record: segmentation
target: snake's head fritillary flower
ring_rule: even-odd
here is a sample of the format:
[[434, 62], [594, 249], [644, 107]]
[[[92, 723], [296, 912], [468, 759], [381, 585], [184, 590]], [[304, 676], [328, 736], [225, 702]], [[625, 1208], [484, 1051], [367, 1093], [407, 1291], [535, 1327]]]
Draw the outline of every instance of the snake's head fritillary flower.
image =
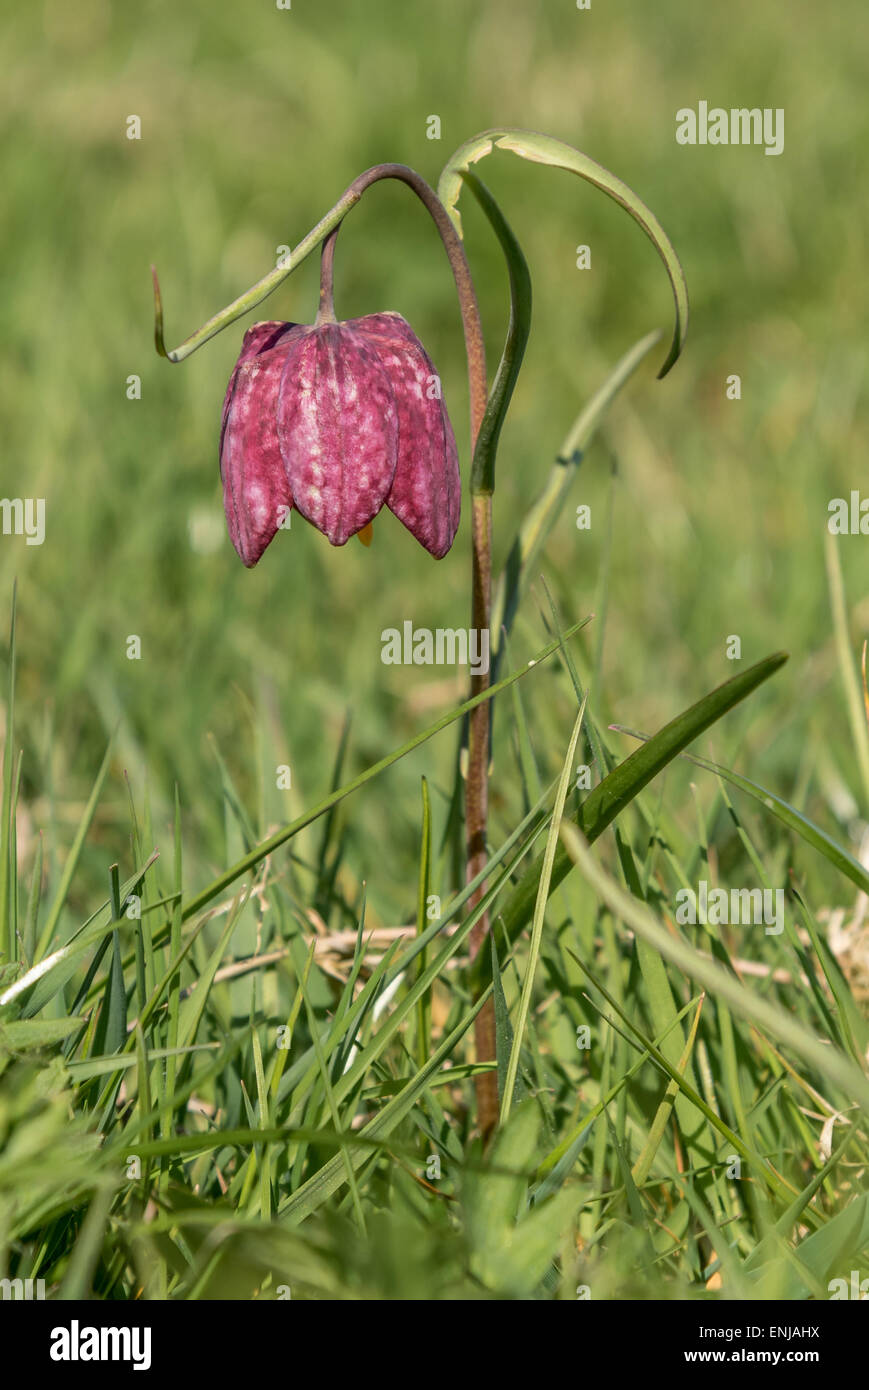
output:
[[455, 440], [433, 364], [405, 318], [390, 311], [344, 322], [323, 321], [311, 326], [269, 322], [249, 329], [228, 387], [223, 412], [220, 453], [226, 515], [232, 542], [246, 566], [254, 566], [293, 507], [336, 546], [365, 529], [385, 504], [436, 559], [444, 556], [451, 546], [459, 523], [461, 485]]

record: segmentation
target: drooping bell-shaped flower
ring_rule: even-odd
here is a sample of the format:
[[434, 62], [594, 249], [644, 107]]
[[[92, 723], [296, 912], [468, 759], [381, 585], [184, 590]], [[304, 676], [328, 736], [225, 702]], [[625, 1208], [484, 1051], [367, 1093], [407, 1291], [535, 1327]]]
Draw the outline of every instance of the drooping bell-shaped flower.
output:
[[365, 529], [385, 504], [432, 555], [440, 559], [452, 545], [459, 522], [461, 487], [456, 444], [433, 364], [403, 316], [389, 312], [341, 322], [323, 314], [315, 325], [260, 323], [247, 331], [224, 401], [220, 454], [226, 515], [232, 542], [246, 566], [255, 565], [292, 507], [337, 546]]

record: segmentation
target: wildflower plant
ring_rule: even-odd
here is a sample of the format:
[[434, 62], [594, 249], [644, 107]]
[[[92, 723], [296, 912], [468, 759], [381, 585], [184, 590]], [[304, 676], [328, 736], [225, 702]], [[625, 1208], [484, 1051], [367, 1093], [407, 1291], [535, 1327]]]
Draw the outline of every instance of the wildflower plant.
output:
[[[237, 553], [247, 566], [255, 565], [294, 507], [336, 546], [356, 535], [369, 544], [372, 522], [385, 504], [437, 560], [451, 548], [460, 521], [459, 457], [437, 374], [423, 346], [401, 316], [388, 311], [343, 323], [334, 316], [334, 266], [336, 239], [345, 219], [367, 190], [383, 179], [399, 179], [417, 195], [437, 227], [453, 273], [462, 320], [470, 390], [469, 488], [471, 509], [471, 626], [491, 636], [493, 512], [498, 441], [522, 364], [531, 318], [531, 280], [526, 260], [495, 198], [473, 170], [496, 149], [579, 175], [619, 203], [651, 239], [667, 270], [676, 310], [672, 341], [658, 376], [665, 376], [680, 355], [688, 320], [687, 288], [675, 249], [654, 215], [624, 183], [587, 156], [558, 140], [536, 132], [508, 129], [485, 131], [461, 145], [442, 170], [437, 193], [414, 171], [404, 165], [380, 164], [358, 176], [330, 210], [275, 269], [171, 351], [165, 348], [162, 299], [155, 270], [155, 340], [158, 354], [177, 364], [263, 301], [317, 248], [321, 248], [320, 303], [313, 326], [264, 321], [248, 329], [226, 393], [220, 436], [220, 463], [228, 528]], [[466, 253], [458, 204], [465, 185], [478, 200], [504, 253], [510, 282], [510, 317], [503, 354], [491, 385], [487, 379], [482, 323]], [[490, 702], [481, 698], [469, 714], [465, 809], [468, 881], [478, 881], [488, 857], [487, 836]], [[498, 1114], [497, 1079], [490, 1071], [477, 1078], [479, 1125], [489, 1135]], [[488, 1000], [476, 1019], [477, 1061], [495, 1058], [495, 1004]], [[488, 934], [484, 883], [479, 883], [468, 905], [479, 912], [471, 935], [472, 957], [480, 953]], [[470, 697], [484, 697], [490, 685], [488, 671], [471, 675]]]

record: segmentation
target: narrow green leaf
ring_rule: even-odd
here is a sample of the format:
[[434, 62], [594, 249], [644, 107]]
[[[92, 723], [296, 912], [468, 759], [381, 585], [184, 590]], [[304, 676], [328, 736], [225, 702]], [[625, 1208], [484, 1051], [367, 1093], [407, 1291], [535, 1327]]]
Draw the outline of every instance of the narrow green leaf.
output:
[[[264, 1130], [271, 1128], [271, 1117], [268, 1092], [265, 1079], [261, 1047], [257, 1030], [253, 1028], [251, 1037], [256, 1079], [259, 1110], [259, 1125]], [[265, 1222], [270, 1221], [272, 1213], [270, 1162], [267, 1149], [264, 1145], [259, 1152], [260, 1186], [260, 1219]]]
[[78, 1016], [59, 1019], [32, 1019], [0, 1021], [0, 1051], [21, 1051], [50, 1045], [61, 1041], [77, 1030], [86, 1021]]
[[25, 927], [24, 948], [24, 963], [27, 968], [33, 965], [36, 956], [38, 921], [41, 898], [43, 866], [43, 836], [40, 830], [36, 843]]
[[170, 977], [168, 984], [168, 1028], [166, 1036], [169, 1053], [166, 1060], [164, 1092], [164, 1109], [161, 1129], [164, 1136], [169, 1134], [172, 1128], [177, 1060], [172, 1050], [179, 1046], [179, 1033], [181, 976], [180, 963], [182, 957], [181, 942], [182, 925], [181, 902], [183, 887], [181, 820], [179, 790], [176, 783], [174, 808], [174, 900], [172, 912], [170, 946], [170, 958], [179, 962], [179, 967]]
[[657, 330], [648, 334], [633, 346], [617, 364], [613, 371], [578, 416], [564, 441], [544, 487], [526, 511], [494, 590], [492, 605], [491, 646], [493, 656], [499, 664], [502, 651], [502, 630], [511, 631], [520, 600], [528, 590], [545, 543], [559, 517], [575, 474], [602, 419], [612, 401], [662, 335]]
[[[98, 1024], [94, 1037], [93, 1050], [100, 1054], [109, 1054], [121, 1051], [126, 1040], [126, 995], [120, 946], [119, 930], [115, 928], [111, 936], [112, 953], [110, 966], [105, 986]], [[110, 869], [110, 898], [112, 919], [116, 924], [120, 919], [120, 890], [118, 864], [113, 864]]]
[[270, 1091], [273, 1098], [278, 1096], [281, 1081], [292, 1041], [296, 1021], [301, 1007], [308, 978], [316, 950], [316, 938], [311, 940], [304, 968], [298, 982], [295, 996], [285, 1028], [285, 1032], [282, 1043], [276, 1049], [270, 1083]]
[[58, 1295], [62, 1301], [79, 1301], [85, 1299], [90, 1292], [93, 1275], [99, 1259], [105, 1236], [107, 1223], [114, 1192], [114, 1188], [103, 1185], [95, 1192], [81, 1230], [72, 1248], [68, 1268]]
[[836, 538], [824, 527], [825, 555], [837, 657], [846, 698], [849, 722], [861, 778], [864, 807], [869, 806], [869, 728], [867, 724], [867, 712], [860, 688], [851, 647], [843, 579]]
[[[808, 844], [818, 851], [840, 872], [865, 893], [869, 893], [869, 872], [828, 834], [777, 794], [741, 774], [697, 754], [681, 753], [682, 758], [716, 775], [753, 798], [790, 829], [794, 831]], [[612, 725], [614, 730], [646, 743], [650, 736], [621, 725]]]
[[64, 866], [59, 884], [36, 950], [37, 959], [41, 959], [51, 943], [74, 877], [85, 841], [93, 819], [111, 762], [113, 739], [110, 739], [93, 787]]
[[[96, 1076], [106, 1075], [119, 1070], [127, 1070], [137, 1066], [139, 1061], [138, 1057], [132, 1053], [92, 1056], [86, 1059], [66, 1061], [66, 1068], [76, 1081], [81, 1083]], [[171, 1050], [177, 1056], [184, 1056], [205, 1051], [215, 1051], [220, 1047], [216, 1041], [180, 1047]], [[169, 1055], [169, 1048], [154, 1048], [147, 1053], [149, 1061], [161, 1060]], [[50, 1022], [66, 1024], [70, 1020], [57, 1020]], [[73, 1019], [73, 1026], [82, 1020]]]
[[[0, 995], [0, 1006], [6, 1005], [33, 988], [33, 992], [23, 1005], [22, 1011], [27, 1017], [38, 1013], [58, 990], [62, 988], [78, 968], [81, 958], [96, 943], [101, 940], [113, 929], [110, 904], [106, 903], [85, 923], [66, 945], [38, 961]], [[157, 858], [156, 850], [149, 859], [123, 886], [122, 895], [124, 899]]]
[[619, 203], [634, 219], [653, 243], [665, 266], [673, 293], [675, 309], [675, 326], [671, 347], [659, 374], [662, 378], [680, 356], [688, 323], [688, 299], [684, 273], [672, 244], [657, 219], [630, 188], [606, 169], [576, 149], [547, 135], [520, 129], [491, 129], [474, 136], [459, 147], [444, 167], [438, 185], [438, 193], [461, 236], [462, 228], [457, 206], [463, 184], [470, 167], [497, 149], [509, 151], [527, 160], [560, 168], [579, 175]]
[[509, 1116], [518, 1072], [520, 1050], [528, 1016], [542, 937], [546, 906], [550, 889], [550, 882], [567, 791], [572, 776], [574, 755], [585, 712], [585, 699], [583, 699], [576, 717], [556, 794], [556, 799], [544, 854], [535, 907], [528, 957], [520, 1000], [518, 1016], [506, 1074], [501, 1108], [500, 1123], [505, 1124]]
[[[658, 1046], [650, 1040], [629, 1016], [587, 964], [571, 951], [573, 956], [595, 988], [600, 992], [610, 1006], [651, 1057], [727, 1141], [732, 1144], [740, 1155], [751, 1162], [772, 1189], [790, 1195], [791, 1190], [765, 1161], [739, 1138], [737, 1134], [717, 1115], [676, 1066], [672, 1064]], [[572, 826], [562, 826], [562, 835], [571, 841], [578, 835]], [[634, 901], [625, 895], [626, 901]]]
[[[652, 1122], [645, 1145], [632, 1170], [633, 1180], [638, 1188], [644, 1184], [648, 1176], [673, 1108], [680, 1087], [670, 1079]], [[678, 1071], [684, 1076], [693, 1050], [703, 1002], [702, 998], [695, 1012], [690, 1034], [678, 1063]]]
[[[581, 806], [576, 824], [591, 844], [646, 785], [691, 742], [777, 671], [787, 659], [787, 653], [779, 653], [765, 659], [719, 686], [664, 727], [649, 742], [629, 756], [594, 788]], [[542, 859], [538, 859], [524, 874], [499, 915], [509, 941], [514, 941], [532, 914], [542, 870]], [[558, 848], [553, 864], [550, 891], [562, 881], [571, 868], [570, 858], [563, 845]], [[488, 965], [481, 952], [477, 959], [480, 974]]]
[[178, 1021], [178, 1042], [182, 1050], [193, 1044], [217, 970], [224, 957], [231, 937], [238, 923], [240, 912], [247, 898], [242, 893], [233, 903], [225, 926], [208, 958], [205, 968], [199, 974], [193, 989], [181, 1003]]
[[775, 1281], [779, 1299], [796, 1300], [809, 1295], [831, 1297], [830, 1285], [835, 1278], [843, 1282], [847, 1292], [838, 1296], [852, 1297], [850, 1271], [856, 1268], [861, 1278], [865, 1277], [865, 1264], [861, 1270], [861, 1256], [869, 1244], [869, 1193], [864, 1192], [854, 1198], [819, 1230], [807, 1237], [797, 1247], [795, 1261], [786, 1269], [780, 1270], [778, 1257], [753, 1271], [759, 1280], [768, 1277]]
[[[541, 1193], [551, 1190], [549, 1184], [560, 1185], [572, 1168], [576, 1156], [586, 1141], [596, 1119], [627, 1084], [653, 1056], [649, 1051], [642, 1049], [640, 1057], [633, 1064], [585, 1115], [579, 1125], [572, 1130], [540, 1164], [537, 1175], [541, 1184]], [[671, 1029], [679, 1024], [681, 1020], [699, 1001], [699, 996], [688, 1002], [671, 1023], [665, 1033], [654, 1039], [654, 1046], [660, 1049]], [[575, 1157], [570, 1159], [571, 1152]]]
[[[316, 1018], [306, 989], [304, 990], [304, 1001], [308, 1019], [309, 1031], [312, 1038], [320, 1070], [322, 1083], [327, 1102], [332, 1123], [336, 1133], [341, 1134], [343, 1128], [338, 1107], [321, 1043]], [[359, 1228], [364, 1236], [366, 1229], [358, 1185], [356, 1181], [355, 1166], [349, 1150], [342, 1139], [341, 1154]]]
[[531, 279], [523, 253], [498, 205], [485, 185], [466, 169], [462, 175], [492, 226], [507, 262], [510, 293], [510, 310], [505, 345], [477, 437], [472, 464], [470, 487], [472, 496], [494, 492], [497, 445], [521, 366], [530, 330], [532, 303]]
[[16, 621], [17, 581], [13, 586], [11, 605], [5, 738], [3, 756], [2, 804], [0, 804], [0, 956], [5, 962], [18, 959], [10, 912], [11, 878], [11, 857], [13, 840], [12, 815], [16, 654]]
[[[503, 1105], [504, 1091], [514, 1035], [504, 990], [497, 955], [494, 934], [489, 935], [492, 959], [497, 1078], [498, 1084], [499, 1104]], [[524, 1090], [520, 1076], [516, 1075], [512, 1099], [514, 1104], [518, 1104], [522, 1099]]]

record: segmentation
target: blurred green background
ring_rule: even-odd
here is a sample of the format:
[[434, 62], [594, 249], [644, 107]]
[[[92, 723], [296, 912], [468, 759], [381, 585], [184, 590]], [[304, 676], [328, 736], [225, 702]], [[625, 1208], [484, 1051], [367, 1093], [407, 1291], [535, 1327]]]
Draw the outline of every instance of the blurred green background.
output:
[[[25, 871], [37, 829], [50, 829], [48, 851], [63, 856], [111, 730], [120, 720], [118, 754], [86, 864], [104, 892], [106, 852], [128, 854], [125, 769], [139, 801], [147, 779], [163, 844], [174, 782], [181, 790], [191, 887], [227, 856], [219, 772], [209, 734], [268, 826], [312, 804], [327, 789], [344, 719], [352, 711], [348, 773], [372, 762], [462, 697], [463, 673], [381, 665], [381, 629], [392, 626], [468, 626], [468, 507], [454, 548], [438, 567], [388, 513], [375, 524], [374, 546], [335, 549], [298, 518], [251, 573], [241, 567], [224, 530], [216, 453], [222, 396], [245, 326], [259, 318], [313, 319], [318, 261], [313, 256], [264, 306], [176, 367], [154, 354], [149, 263], [159, 268], [172, 347], [272, 267], [280, 244], [296, 244], [361, 169], [383, 160], [410, 163], [434, 184], [445, 160], [469, 135], [494, 125], [538, 128], [577, 146], [624, 178], [657, 214], [682, 257], [693, 307], [686, 354], [662, 384], [654, 353], [618, 400], [582, 468], [542, 566], [566, 621], [599, 611], [611, 466], [617, 467], [602, 674], [592, 702], [607, 717], [650, 730], [744, 665], [784, 646], [793, 661], [711, 746], [786, 796], [806, 788], [811, 813], [853, 821], [859, 799], [831, 633], [822, 544], [829, 500], [865, 485], [867, 14], [858, 0], [698, 6], [675, 0], [576, 9], [573, 0], [294, 1], [290, 10], [258, 4], [51, 2], [2, 10], [4, 78], [0, 95], [4, 173], [0, 497], [45, 497], [47, 533], [41, 548], [0, 537], [0, 611], [7, 626], [13, 580], [19, 583], [20, 856]], [[526, 363], [501, 443], [496, 500], [496, 572], [575, 415], [623, 352], [652, 327], [671, 328], [670, 292], [652, 246], [617, 206], [577, 179], [497, 154], [480, 169], [526, 249], [536, 309]], [[406, 188], [381, 183], [349, 217], [337, 246], [336, 308], [343, 318], [390, 308], [408, 317], [439, 366], [467, 477], [467, 395], [459, 317], [445, 257], [432, 227]], [[448, 787], [456, 736], [449, 732], [366, 789], [346, 815], [344, 871], [368, 879], [374, 918], [406, 916], [414, 904], [420, 771]], [[698, 103], [785, 108], [785, 153], [768, 158], [759, 147], [679, 147], [674, 112]], [[467, 198], [464, 224], [494, 371], [507, 321], [506, 274], [489, 228]], [[572, 721], [569, 686], [554, 668], [525, 683], [525, 700], [548, 771], [559, 765]], [[839, 541], [856, 647], [869, 621], [864, 537]], [[510, 746], [495, 744], [493, 840], [515, 823], [518, 777]], [[532, 599], [510, 649], [523, 660], [546, 639]], [[291, 764], [293, 790], [276, 791], [275, 762]], [[742, 376], [742, 401], [725, 399], [728, 374]], [[578, 503], [592, 506], [592, 530], [575, 529]], [[591, 246], [592, 270], [576, 269], [576, 245]], [[729, 635], [741, 637], [742, 663], [725, 659]], [[141, 637], [142, 660], [127, 660], [128, 635]], [[142, 400], [126, 399], [129, 375], [141, 377]], [[442, 140], [426, 139], [429, 115], [440, 116]], [[125, 138], [131, 114], [141, 117], [141, 140]], [[92, 907], [86, 875], [77, 887], [83, 911]]]

